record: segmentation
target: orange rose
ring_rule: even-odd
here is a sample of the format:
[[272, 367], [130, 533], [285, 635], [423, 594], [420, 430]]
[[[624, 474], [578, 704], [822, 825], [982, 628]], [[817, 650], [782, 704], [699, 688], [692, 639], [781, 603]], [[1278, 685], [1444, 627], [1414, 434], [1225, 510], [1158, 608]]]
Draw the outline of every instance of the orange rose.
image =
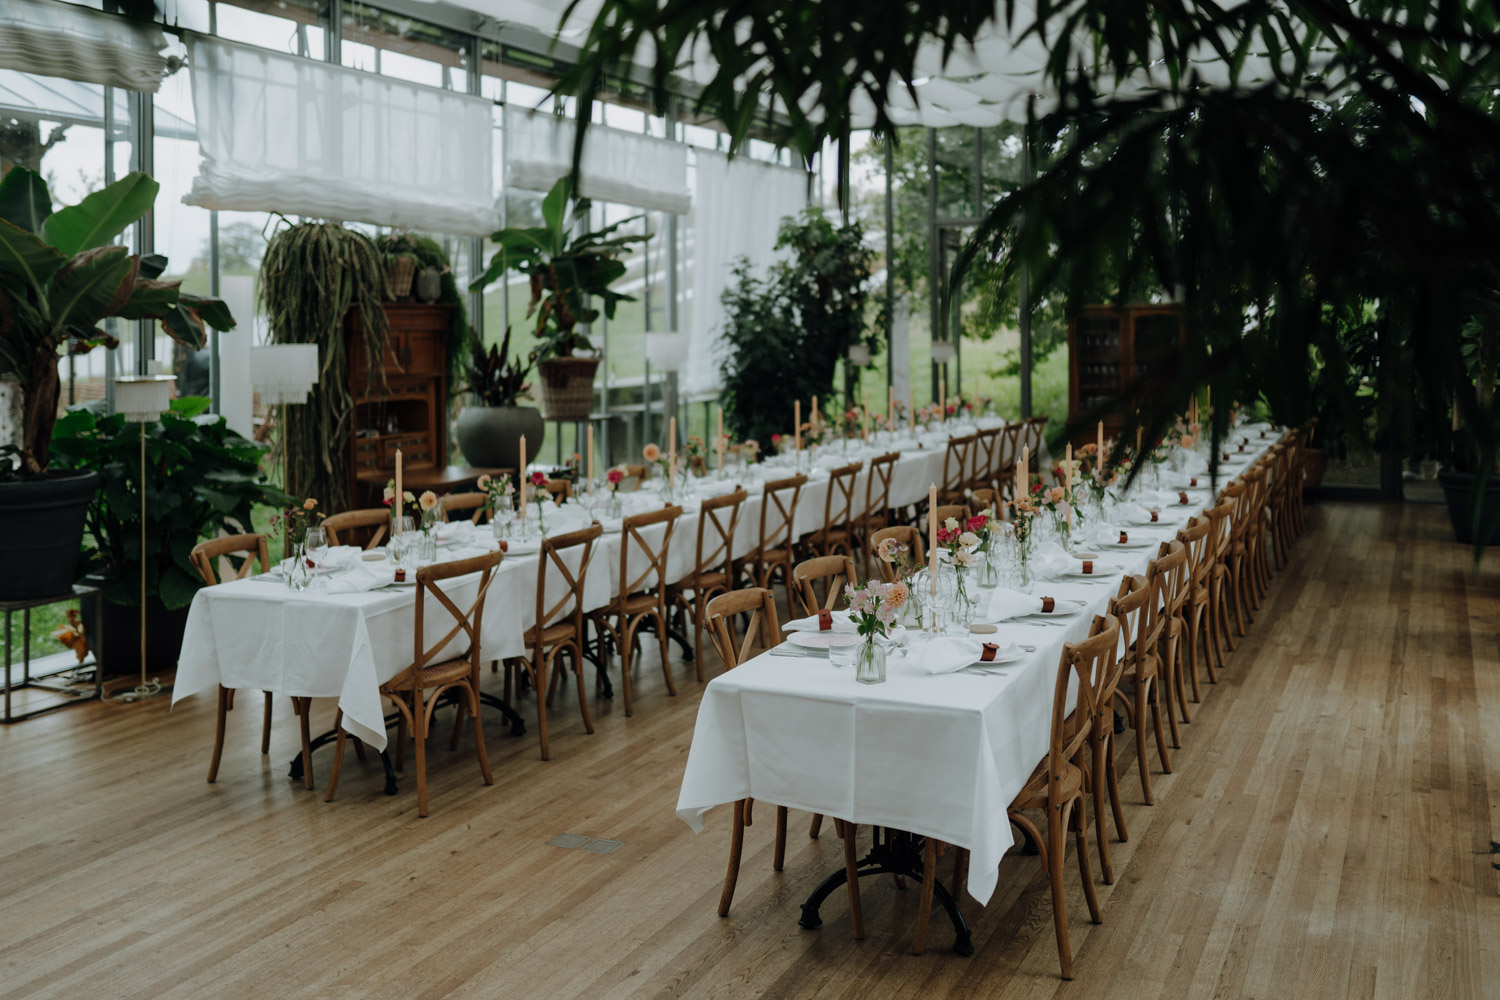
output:
[[649, 462], [655, 462], [660, 460], [661, 456], [661, 449], [656, 443], [647, 443], [643, 449], [643, 457]]

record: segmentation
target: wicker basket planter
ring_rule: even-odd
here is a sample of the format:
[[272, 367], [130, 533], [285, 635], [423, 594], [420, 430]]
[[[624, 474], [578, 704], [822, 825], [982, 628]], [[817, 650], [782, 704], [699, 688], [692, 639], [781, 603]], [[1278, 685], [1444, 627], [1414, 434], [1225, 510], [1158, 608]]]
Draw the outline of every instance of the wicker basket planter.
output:
[[600, 358], [575, 358], [553, 358], [539, 363], [541, 409], [546, 420], [575, 422], [587, 420], [591, 413], [593, 397], [593, 382]]
[[390, 294], [394, 300], [403, 300], [410, 297], [416, 268], [416, 259], [405, 253], [386, 258], [386, 276]]

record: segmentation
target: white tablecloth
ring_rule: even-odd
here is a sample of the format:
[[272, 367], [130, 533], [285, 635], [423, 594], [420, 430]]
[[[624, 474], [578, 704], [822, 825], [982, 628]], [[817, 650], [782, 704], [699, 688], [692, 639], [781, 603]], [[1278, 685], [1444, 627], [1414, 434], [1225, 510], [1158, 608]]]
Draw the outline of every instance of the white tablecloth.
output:
[[[1101, 584], [1055, 581], [1039, 583], [1037, 593], [1083, 600], [1088, 606], [1062, 627], [1009, 622], [998, 625], [998, 640], [1036, 645], [1035, 652], [993, 674], [960, 673], [930, 676], [893, 655], [885, 684], [865, 685], [855, 682], [852, 669], [836, 670], [826, 658], [778, 656], [767, 652], [711, 680], [702, 700], [677, 805], [678, 816], [699, 832], [707, 809], [744, 797], [935, 837], [972, 851], [967, 890], [978, 902], [987, 902], [996, 885], [1001, 857], [1014, 841], [1005, 810], [1047, 751], [1052, 698], [1063, 643], [1085, 639], [1094, 615], [1104, 611], [1124, 573], [1143, 574], [1158, 546], [1109, 555], [1123, 569]], [[1130, 527], [1131, 539], [1168, 540], [1213, 498], [1205, 477], [1202, 488], [1189, 492], [1190, 506], [1165, 509], [1163, 524]], [[1256, 459], [1276, 438], [1269, 436], [1246, 449]], [[1228, 475], [1246, 467], [1238, 461]]]
[[[199, 590], [190, 608], [174, 689], [173, 702], [223, 686], [268, 691], [289, 696], [338, 698], [346, 729], [379, 750], [386, 742], [379, 686], [413, 661], [414, 589], [407, 588], [345, 594], [316, 590], [292, 592], [283, 583], [246, 579]], [[856, 514], [863, 508], [869, 459], [895, 449], [903, 453], [892, 481], [891, 506], [915, 503], [926, 497], [928, 484], [941, 481], [946, 433], [940, 431], [885, 446], [829, 445], [814, 463], [804, 454], [801, 468], [809, 473], [793, 522], [799, 537], [822, 527], [829, 484], [828, 469], [858, 461], [866, 462], [855, 491]], [[537, 554], [506, 556], [488, 594], [483, 623], [481, 656], [486, 660], [525, 655], [523, 635], [536, 621]], [[751, 494], [742, 508], [733, 551], [740, 556], [758, 543], [762, 483], [795, 474], [788, 457], [739, 470], [732, 481], [706, 480], [694, 487], [699, 496], [731, 491], [737, 481]], [[607, 533], [597, 542], [585, 582], [586, 611], [605, 606], [620, 587], [620, 533]], [[669, 550], [668, 573], [674, 582], [693, 570], [700, 501], [686, 501]], [[436, 601], [427, 602], [426, 641], [435, 643], [453, 624]], [[469, 608], [477, 588], [478, 575], [450, 582], [447, 589], [461, 608]], [[644, 491], [624, 496], [627, 515], [662, 505], [660, 493]], [[459, 544], [439, 548], [439, 559], [454, 559], [482, 552], [489, 534], [485, 527], [469, 549]], [[577, 507], [549, 517], [549, 532], [584, 526], [587, 517]], [[554, 573], [549, 580], [548, 608], [561, 596], [559, 579]], [[639, 574], [639, 551], [632, 551], [631, 579]], [[658, 527], [645, 534], [654, 541], [665, 528]]]

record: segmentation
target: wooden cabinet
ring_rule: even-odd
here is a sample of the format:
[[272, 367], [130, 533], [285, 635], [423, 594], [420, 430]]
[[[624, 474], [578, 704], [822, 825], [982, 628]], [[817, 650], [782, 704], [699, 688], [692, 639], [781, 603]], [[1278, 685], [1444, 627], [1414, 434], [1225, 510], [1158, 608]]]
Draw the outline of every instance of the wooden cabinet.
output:
[[1078, 311], [1069, 326], [1070, 370], [1069, 393], [1069, 435], [1079, 442], [1094, 440], [1098, 420], [1103, 420], [1108, 434], [1113, 436], [1124, 426], [1126, 419], [1141, 403], [1169, 387], [1173, 364], [1187, 344], [1184, 307], [1172, 303], [1119, 306], [1087, 306]]
[[384, 358], [384, 378], [372, 371], [362, 343], [359, 316], [351, 311], [345, 329], [350, 355], [350, 392], [354, 402], [350, 444], [352, 451], [350, 496], [355, 507], [379, 503], [384, 484], [394, 476], [396, 450], [401, 450], [405, 473], [434, 475], [447, 466], [447, 340], [452, 318], [451, 306], [398, 303], [387, 303], [385, 309], [390, 331]]

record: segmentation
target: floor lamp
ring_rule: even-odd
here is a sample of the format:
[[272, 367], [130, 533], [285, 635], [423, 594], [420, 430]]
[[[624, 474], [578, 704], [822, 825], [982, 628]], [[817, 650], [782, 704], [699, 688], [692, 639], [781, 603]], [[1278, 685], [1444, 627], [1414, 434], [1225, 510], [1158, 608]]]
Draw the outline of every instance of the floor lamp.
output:
[[[318, 346], [314, 344], [276, 344], [250, 348], [249, 356], [250, 381], [264, 405], [279, 405], [278, 421], [280, 426], [283, 470], [282, 490], [290, 495], [288, 437], [286, 419], [286, 405], [305, 403], [311, 389], [318, 382], [319, 366]], [[333, 499], [324, 497], [324, 503]]]
[[147, 522], [146, 483], [147, 469], [145, 444], [147, 424], [159, 420], [163, 412], [169, 409], [174, 376], [165, 375], [118, 376], [114, 381], [115, 410], [129, 422], [138, 423], [140, 436], [140, 565], [140, 612], [139, 631], [140, 653], [140, 682], [132, 691], [124, 692], [111, 699], [117, 701], [138, 701], [162, 693], [160, 682], [147, 680]]

